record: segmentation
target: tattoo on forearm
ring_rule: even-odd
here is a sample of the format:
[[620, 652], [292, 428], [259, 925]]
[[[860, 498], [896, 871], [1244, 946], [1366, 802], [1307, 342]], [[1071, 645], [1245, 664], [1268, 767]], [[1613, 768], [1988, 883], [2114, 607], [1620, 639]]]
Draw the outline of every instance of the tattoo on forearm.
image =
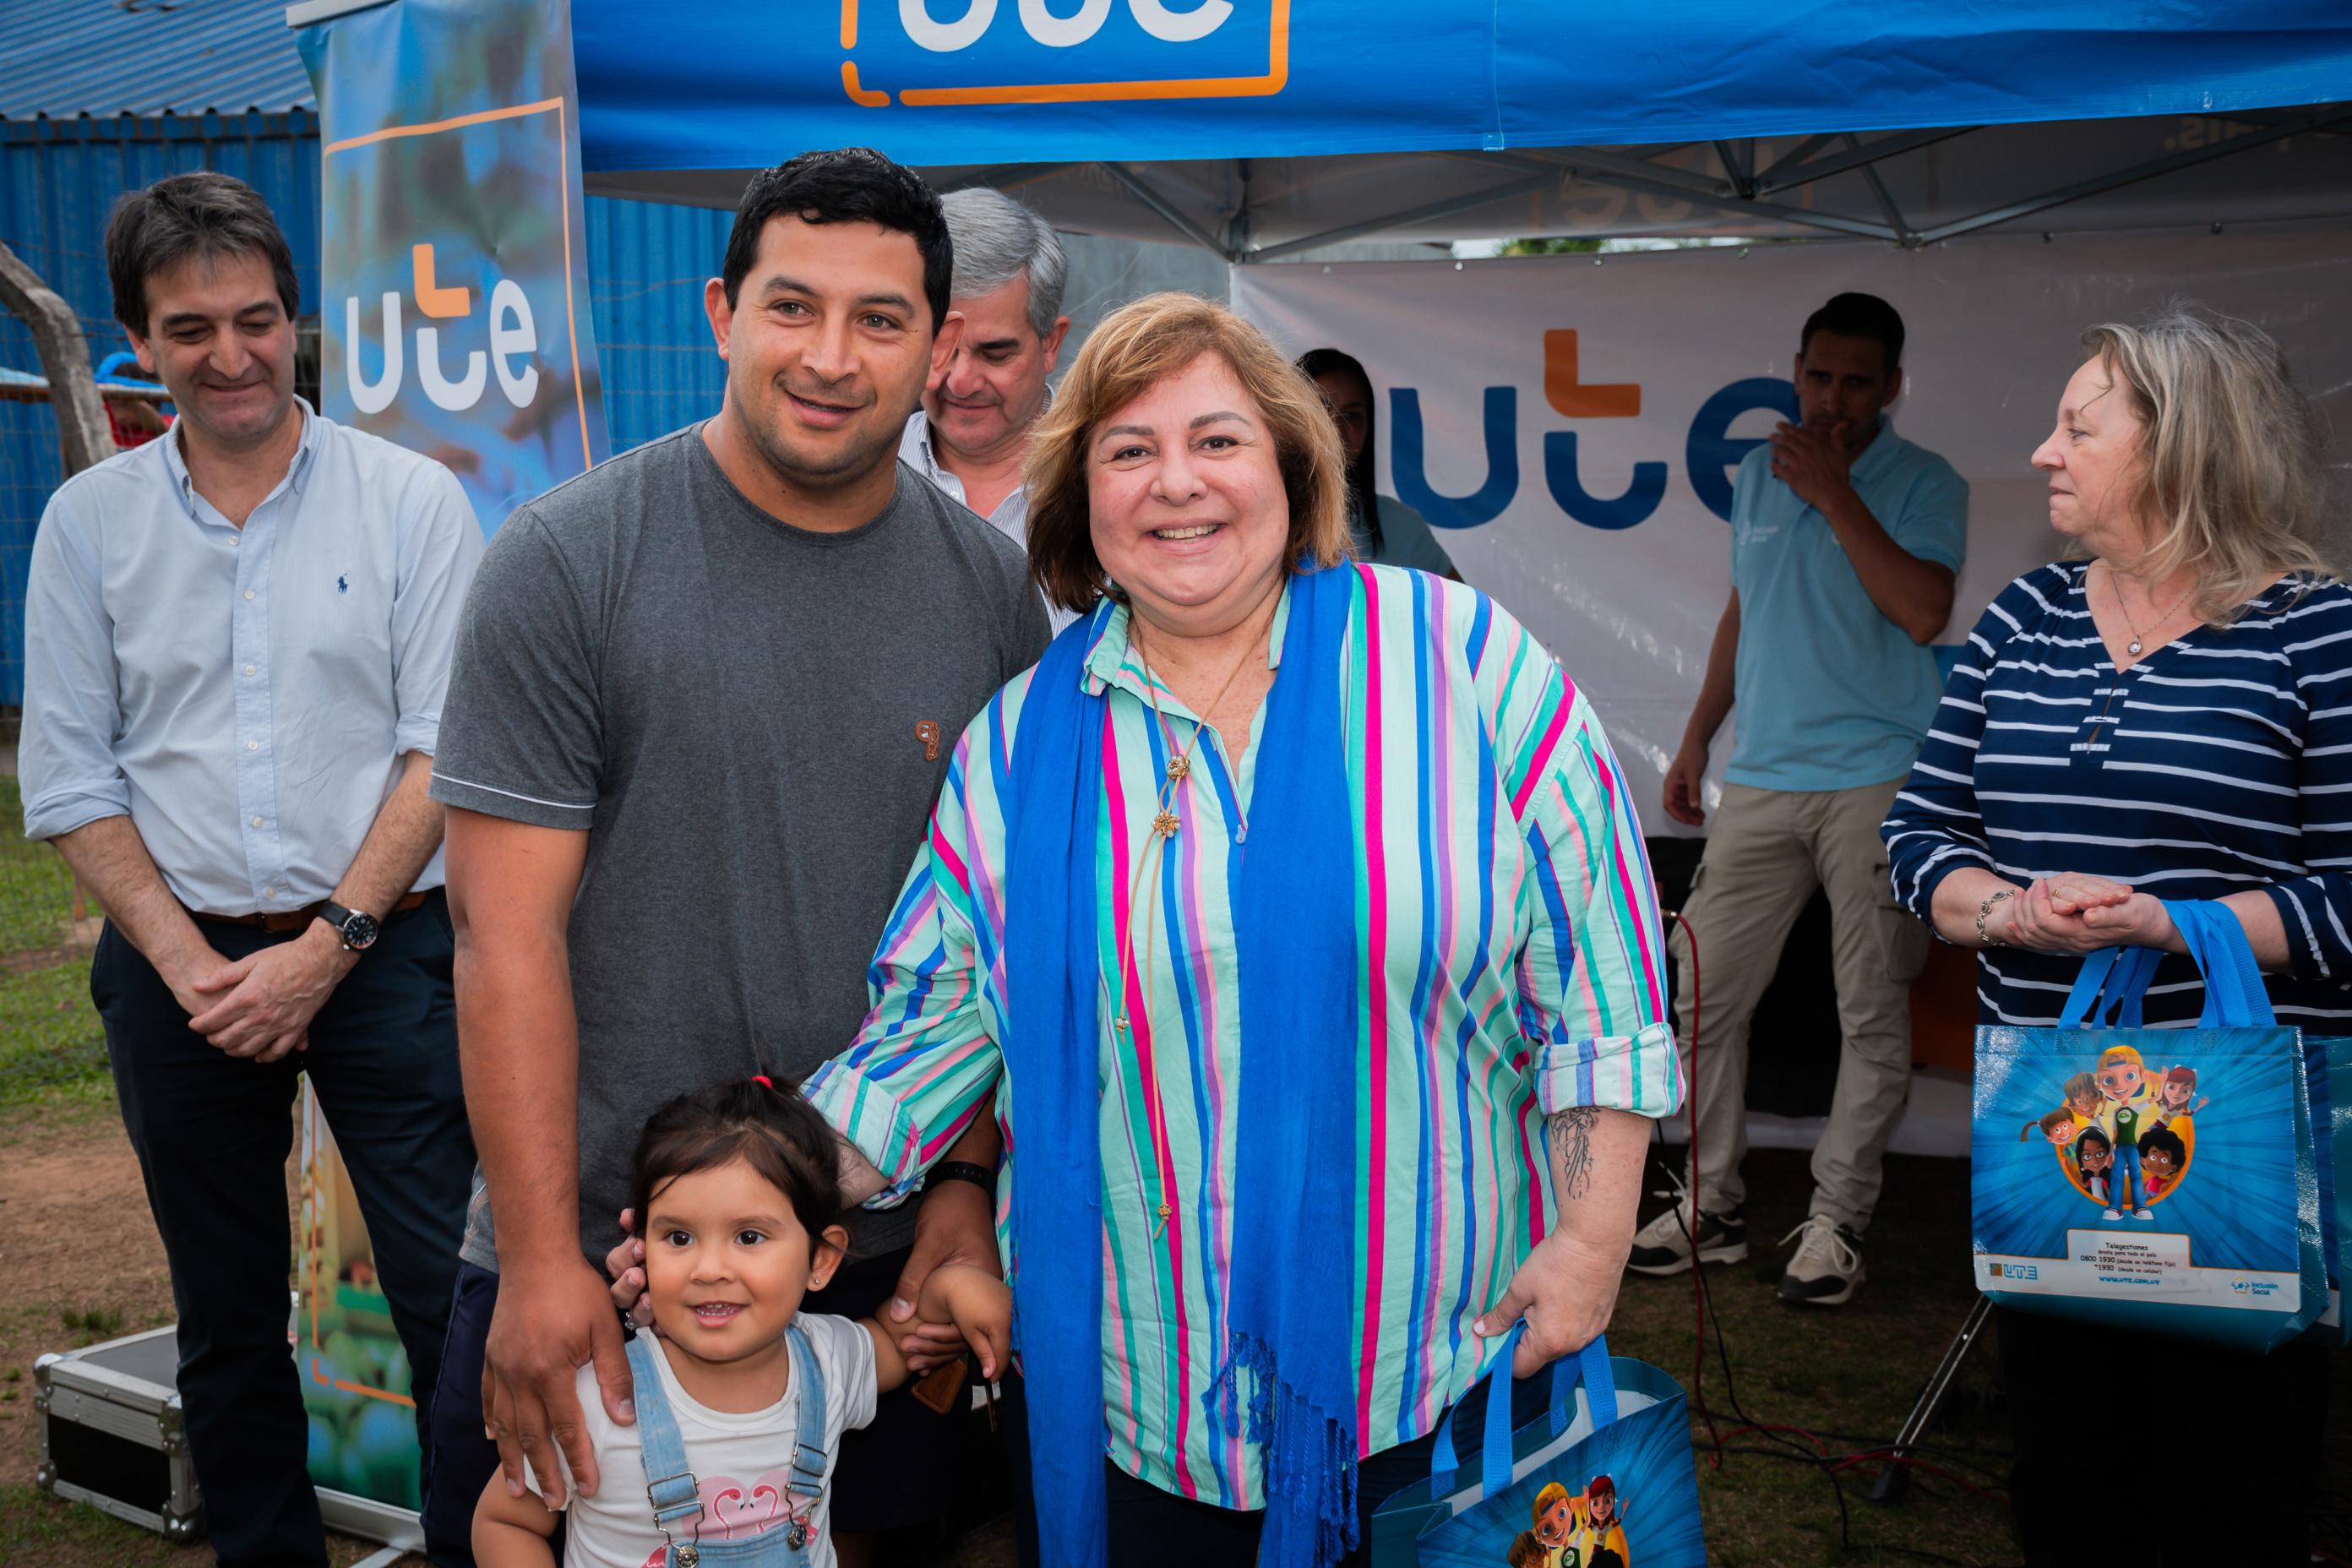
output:
[[1549, 1130], [1555, 1166], [1555, 1188], [1559, 1202], [1581, 1200], [1590, 1191], [1591, 1173], [1591, 1131], [1601, 1113], [1597, 1108], [1586, 1106], [1567, 1109], [1551, 1117]]

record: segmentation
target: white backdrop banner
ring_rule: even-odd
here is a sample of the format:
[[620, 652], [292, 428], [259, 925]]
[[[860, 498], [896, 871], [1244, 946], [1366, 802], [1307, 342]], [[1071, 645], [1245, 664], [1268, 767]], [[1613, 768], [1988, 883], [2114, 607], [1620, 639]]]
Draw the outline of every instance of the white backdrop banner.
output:
[[[1879, 245], [1814, 244], [1447, 263], [1264, 265], [1234, 269], [1234, 302], [1291, 354], [1328, 344], [1357, 355], [1375, 382], [1381, 488], [1422, 510], [1465, 576], [1526, 623], [1595, 702], [1630, 775], [1649, 832], [1676, 831], [1659, 805], [1663, 774], [1678, 745], [1729, 590], [1729, 500], [1736, 465], [1795, 404], [1790, 374], [1803, 320], [1832, 294], [1853, 289], [1885, 297], [1906, 318], [1907, 390], [1892, 415], [1906, 437], [1944, 456], [1971, 485], [1969, 552], [1951, 623], [1937, 640], [1957, 644], [2007, 581], [2060, 552], [2047, 522], [2045, 482], [2027, 459], [2049, 432], [2086, 325], [2140, 315], [2178, 296], [2258, 321], [2281, 341], [2300, 384], [2332, 418], [2338, 476], [2352, 455], [2352, 246], [2342, 232], [1989, 239], [1907, 252]], [[1728, 726], [1715, 745], [1706, 795], [1712, 807], [1733, 737]]]

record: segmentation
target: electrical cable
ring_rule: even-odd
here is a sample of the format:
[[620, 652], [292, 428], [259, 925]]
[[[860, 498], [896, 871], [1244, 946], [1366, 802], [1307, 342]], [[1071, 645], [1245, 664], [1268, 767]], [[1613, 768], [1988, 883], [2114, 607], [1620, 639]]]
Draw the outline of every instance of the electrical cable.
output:
[[[1710, 1467], [1720, 1471], [1726, 1447], [1704, 1396], [1706, 1324], [1711, 1311], [1715, 1318], [1715, 1340], [1731, 1412], [1744, 1425], [1731, 1432], [1734, 1437], [1753, 1431], [1781, 1447], [1738, 1451], [1799, 1461], [1816, 1468], [1830, 1482], [1838, 1506], [1841, 1550], [1849, 1554], [1864, 1549], [1852, 1537], [1851, 1513], [1839, 1471], [1874, 1457], [1868, 1454], [1832, 1456], [1820, 1436], [1799, 1426], [1758, 1421], [1740, 1405], [1719, 1312], [1713, 1312], [1711, 1291], [1696, 1252], [1698, 1041], [1701, 1000], [1699, 947], [1695, 929], [1679, 909], [1664, 912], [1661, 918], [1682, 928], [1690, 959], [1692, 997], [1689, 1079], [1686, 1089], [1690, 1148], [1687, 1216], [1679, 1194], [1672, 1210], [1690, 1250], [1699, 1333], [1692, 1398], [1707, 1427], [1713, 1446]], [[1872, 1542], [1869, 1551], [1967, 1568], [1959, 1560], [1924, 1550]], [[1925, 1462], [1894, 1457], [1890, 1447], [1883, 1458], [1937, 1475], [1946, 1474]], [[1992, 1494], [1955, 1477], [1950, 1479], [1990, 1498]], [[1814, 1447], [1810, 1452], [1789, 1435], [1803, 1437]]]

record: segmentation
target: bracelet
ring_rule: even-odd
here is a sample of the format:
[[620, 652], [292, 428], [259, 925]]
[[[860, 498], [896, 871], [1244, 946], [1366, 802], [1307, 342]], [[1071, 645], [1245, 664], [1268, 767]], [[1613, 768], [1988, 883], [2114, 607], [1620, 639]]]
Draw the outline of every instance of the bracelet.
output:
[[949, 1161], [940, 1163], [931, 1167], [926, 1177], [923, 1189], [926, 1194], [942, 1182], [968, 1182], [979, 1187], [992, 1199], [995, 1194], [996, 1176], [994, 1172], [977, 1163]]
[[1976, 931], [1980, 948], [1987, 948], [2011, 945], [1990, 934], [1987, 928], [1987, 921], [1996, 904], [2012, 897], [2015, 889], [2005, 889], [1988, 897], [1981, 905], [1976, 920]]

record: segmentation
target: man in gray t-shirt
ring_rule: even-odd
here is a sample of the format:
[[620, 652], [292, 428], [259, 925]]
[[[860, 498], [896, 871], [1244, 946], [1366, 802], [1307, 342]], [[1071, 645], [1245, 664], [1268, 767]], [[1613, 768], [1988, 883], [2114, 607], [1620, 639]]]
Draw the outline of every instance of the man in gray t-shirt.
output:
[[[895, 460], [899, 431], [961, 324], [947, 311], [948, 241], [936, 200], [913, 174], [869, 153], [807, 154], [752, 180], [707, 306], [730, 374], [720, 414], [609, 461], [512, 513], [492, 544], [468, 601], [445, 710], [433, 793], [449, 810], [460, 1043], [488, 1194], [469, 1227], [447, 1368], [478, 1383], [449, 1402], [454, 1429], [473, 1395], [474, 1461], [428, 1481], [427, 1534], [452, 1546], [497, 1461], [552, 1479], [557, 1445], [583, 1492], [597, 1483], [574, 1412], [573, 1369], [592, 1359], [616, 1421], [631, 1391], [600, 1260], [617, 1241], [633, 1149], [648, 1113], [677, 1093], [761, 1072], [794, 1083], [853, 1038], [866, 1012], [866, 970], [966, 721], [1045, 649], [1048, 626], [1020, 549]], [[984, 1187], [955, 1180], [911, 1209], [859, 1215], [850, 1259], [813, 1307], [854, 1315], [883, 1307], [902, 1279], [949, 1255], [994, 1257]], [[835, 1529], [851, 1535], [924, 1518], [904, 1476], [925, 1473], [948, 1429], [898, 1393], [845, 1446], [832, 1487]], [[955, 1152], [982, 1177], [1001, 1151], [985, 1116]]]

